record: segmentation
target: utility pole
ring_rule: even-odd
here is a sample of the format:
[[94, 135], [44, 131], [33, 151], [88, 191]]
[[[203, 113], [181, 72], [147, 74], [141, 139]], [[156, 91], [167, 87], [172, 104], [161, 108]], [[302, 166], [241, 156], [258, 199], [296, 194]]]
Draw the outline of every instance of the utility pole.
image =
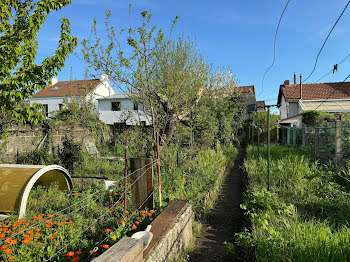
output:
[[270, 107], [279, 107], [279, 105], [269, 105], [265, 106], [267, 108], [268, 116], [268, 132], [267, 141], [268, 139], [267, 148], [267, 189], [269, 192], [270, 188]]

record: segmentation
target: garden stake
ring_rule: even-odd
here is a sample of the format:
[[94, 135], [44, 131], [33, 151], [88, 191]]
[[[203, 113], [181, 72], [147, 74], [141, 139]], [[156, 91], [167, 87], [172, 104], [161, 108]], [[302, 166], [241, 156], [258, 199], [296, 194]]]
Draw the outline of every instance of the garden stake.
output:
[[124, 180], [125, 184], [124, 185], [124, 212], [126, 211], [127, 207], [127, 171], [128, 163], [127, 165], [128, 157], [128, 140], [126, 140], [125, 145], [125, 168], [124, 172], [125, 170]]
[[162, 205], [161, 188], [161, 182], [160, 165], [160, 155], [159, 144], [157, 141], [157, 158], [158, 174], [158, 187], [159, 199], [159, 203], [160, 209]]
[[268, 163], [267, 164], [267, 189], [269, 192], [270, 188], [270, 106], [268, 106], [268, 138], [267, 155], [268, 153], [267, 159]]

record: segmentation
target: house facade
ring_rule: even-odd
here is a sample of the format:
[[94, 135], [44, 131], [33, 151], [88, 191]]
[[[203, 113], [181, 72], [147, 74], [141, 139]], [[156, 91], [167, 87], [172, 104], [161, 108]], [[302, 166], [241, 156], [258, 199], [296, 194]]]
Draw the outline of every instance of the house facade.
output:
[[44, 111], [46, 116], [51, 117], [57, 111], [61, 109], [63, 105], [64, 98], [71, 99], [75, 99], [78, 103], [81, 96], [87, 101], [91, 101], [94, 106], [93, 112], [98, 114], [98, 103], [97, 99], [102, 97], [114, 95], [115, 93], [114, 89], [112, 88], [108, 79], [106, 75], [102, 74], [99, 79], [86, 80], [64, 81], [58, 82], [57, 78], [52, 78], [52, 85], [47, 87], [33, 95], [33, 97], [29, 99], [30, 104], [37, 103], [44, 105]]
[[64, 106], [64, 99], [75, 99], [78, 103], [82, 97], [86, 101], [92, 102], [93, 106], [93, 113], [98, 114], [100, 120], [109, 125], [117, 124], [136, 125], [150, 125], [151, 121], [149, 116], [144, 113], [142, 104], [134, 102], [134, 101], [128, 94], [117, 94], [112, 87], [108, 78], [106, 75], [102, 74], [99, 79], [86, 80], [64, 81], [58, 82], [57, 78], [52, 78], [52, 85], [38, 92], [29, 100], [30, 104], [37, 103], [42, 104], [44, 108], [44, 112], [47, 117], [51, 117]]
[[126, 94], [116, 94], [111, 96], [100, 98], [98, 98], [98, 110], [100, 119], [107, 124], [112, 125], [121, 123], [127, 125], [135, 125], [148, 126], [152, 124], [151, 117], [144, 113], [144, 109], [142, 103], [139, 103], [130, 98], [130, 96]]
[[346, 82], [342, 83], [338, 82], [328, 83], [316, 83], [306, 84], [302, 83], [302, 76], [300, 76], [300, 84], [290, 84], [288, 80], [284, 81], [283, 85], [280, 85], [278, 99], [278, 103], [280, 106], [280, 116], [279, 123], [283, 126], [300, 126], [302, 123], [302, 113], [309, 110], [323, 111], [329, 113], [350, 112], [350, 82]]

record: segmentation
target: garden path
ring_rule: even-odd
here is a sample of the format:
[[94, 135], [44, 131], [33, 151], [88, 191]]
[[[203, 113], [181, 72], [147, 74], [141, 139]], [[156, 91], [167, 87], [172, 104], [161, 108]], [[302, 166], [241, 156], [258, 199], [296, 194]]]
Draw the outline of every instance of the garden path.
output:
[[220, 190], [217, 201], [215, 202], [214, 207], [203, 223], [201, 234], [197, 239], [196, 244], [196, 248], [188, 261], [195, 262], [199, 261], [202, 262], [216, 261], [220, 262], [233, 261], [241, 261], [237, 255], [226, 255], [224, 251], [223, 241], [234, 243], [234, 234], [243, 231], [243, 214], [240, 208], [240, 205], [242, 201], [242, 195], [244, 188], [243, 178], [244, 172], [243, 165], [246, 151], [244, 145], [240, 149], [235, 161], [234, 166], [230, 169]]

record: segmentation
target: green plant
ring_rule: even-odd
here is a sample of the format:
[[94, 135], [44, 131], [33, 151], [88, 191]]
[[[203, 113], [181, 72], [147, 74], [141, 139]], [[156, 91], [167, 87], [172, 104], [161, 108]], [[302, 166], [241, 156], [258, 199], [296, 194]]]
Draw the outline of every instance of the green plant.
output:
[[59, 148], [58, 155], [62, 165], [69, 171], [73, 171], [75, 165], [79, 164], [80, 163], [82, 159], [81, 150], [81, 145], [77, 143], [74, 142], [72, 137], [66, 136], [64, 136], [62, 140], [62, 147]]

